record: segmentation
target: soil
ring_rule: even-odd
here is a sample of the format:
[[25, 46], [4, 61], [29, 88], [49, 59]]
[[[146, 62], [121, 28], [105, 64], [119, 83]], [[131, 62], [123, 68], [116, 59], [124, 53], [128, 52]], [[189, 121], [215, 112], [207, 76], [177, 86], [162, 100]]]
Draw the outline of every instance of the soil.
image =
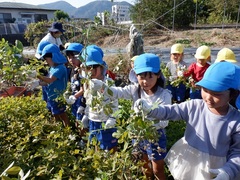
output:
[[[149, 33], [143, 33], [142, 36], [144, 43], [144, 47], [148, 47], [146, 49], [170, 48], [174, 44], [178, 42], [184, 44], [185, 48], [190, 47], [196, 48], [202, 45], [207, 45], [211, 47], [211, 49], [216, 48], [220, 49], [224, 47], [231, 48], [240, 48], [240, 29], [232, 28], [216, 28], [214, 29], [198, 29], [194, 30], [174, 31], [174, 32], [159, 30], [152, 31]], [[106, 50], [111, 49], [126, 49], [127, 44], [130, 42], [129, 33], [124, 35], [118, 35], [110, 36], [103, 38], [99, 38], [95, 43]], [[119, 60], [116, 54], [109, 54], [103, 58], [108, 64], [110, 70], [114, 69]], [[123, 58], [125, 62], [129, 62], [129, 56], [123, 54]], [[130, 70], [125, 68], [120, 71], [126, 71], [126, 73]]]
[[[162, 48], [170, 48], [173, 44], [177, 42], [184, 43], [188, 47], [197, 47], [203, 44], [208, 45], [212, 48], [221, 48], [226, 47], [230, 48], [235, 47], [240, 47], [240, 29], [230, 28], [224, 28], [222, 29], [206, 29], [194, 30], [176, 31], [172, 32], [169, 31], [155, 30], [155, 32], [148, 33], [144, 33], [142, 36], [144, 41], [144, 46], [150, 46]], [[128, 34], [124, 35], [109, 36], [105, 38], [100, 39], [95, 43], [104, 48], [125, 48], [128, 43], [129, 43], [130, 39]]]

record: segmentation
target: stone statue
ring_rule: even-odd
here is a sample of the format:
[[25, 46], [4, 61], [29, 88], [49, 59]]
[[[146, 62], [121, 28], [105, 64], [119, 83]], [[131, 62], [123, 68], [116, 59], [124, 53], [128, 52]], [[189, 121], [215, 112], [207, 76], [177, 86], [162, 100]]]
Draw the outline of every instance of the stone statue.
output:
[[130, 41], [126, 47], [126, 50], [128, 55], [130, 59], [135, 56], [138, 55], [142, 54], [144, 53], [144, 49], [143, 47], [144, 43], [142, 38], [142, 34], [139, 33], [134, 24], [132, 24], [130, 28], [130, 29], [129, 35]]

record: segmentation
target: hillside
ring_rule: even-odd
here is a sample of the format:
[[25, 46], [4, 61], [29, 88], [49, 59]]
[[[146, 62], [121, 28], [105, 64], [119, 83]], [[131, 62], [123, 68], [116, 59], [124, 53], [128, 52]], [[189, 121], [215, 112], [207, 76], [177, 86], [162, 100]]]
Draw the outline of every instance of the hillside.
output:
[[69, 14], [70, 18], [72, 15], [72, 13], [76, 11], [78, 9], [65, 1], [57, 1], [57, 2], [45, 4], [40, 4], [39, 6], [46, 8], [57, 9], [64, 11], [64, 12]]
[[132, 5], [125, 1], [120, 2], [102, 1], [98, 0], [100, 1], [95, 1], [91, 2], [84, 6], [78, 8], [74, 7], [70, 4], [64, 1], [59, 1], [52, 3], [45, 4], [41, 4], [40, 6], [46, 8], [58, 9], [63, 11], [69, 14], [70, 17], [81, 18], [85, 18], [92, 19], [92, 21], [97, 14], [97, 12], [102, 12], [107, 11], [111, 12], [112, 10], [112, 6], [116, 4], [124, 5], [128, 5], [130, 6]]

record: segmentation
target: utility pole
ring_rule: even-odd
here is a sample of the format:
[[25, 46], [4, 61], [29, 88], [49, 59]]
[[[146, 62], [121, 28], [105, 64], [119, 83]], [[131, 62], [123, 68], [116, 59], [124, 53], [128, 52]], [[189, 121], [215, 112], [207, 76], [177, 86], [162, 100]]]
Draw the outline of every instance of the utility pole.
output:
[[194, 31], [196, 29], [197, 19], [197, 9], [198, 5], [197, 7], [198, 3], [197, 0], [196, 1], [195, 14], [195, 18], [194, 27]]
[[173, 20], [172, 25], [173, 23], [172, 27], [172, 31], [174, 31], [174, 27], [175, 19], [175, 14], [176, 4], [176, 0], [174, 0], [173, 14]]
[[224, 0], [224, 13], [222, 23], [222, 31], [224, 28], [225, 17], [226, 9], [226, 0]]
[[239, 5], [238, 13], [237, 17], [236, 28], [238, 28], [239, 17], [240, 9], [240, 3]]

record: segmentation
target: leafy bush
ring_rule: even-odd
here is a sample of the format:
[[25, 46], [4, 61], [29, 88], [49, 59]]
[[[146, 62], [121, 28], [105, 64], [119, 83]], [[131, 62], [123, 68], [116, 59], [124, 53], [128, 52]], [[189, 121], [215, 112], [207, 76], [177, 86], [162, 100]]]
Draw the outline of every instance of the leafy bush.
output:
[[[74, 131], [69, 128], [63, 128], [62, 124], [57, 122], [51, 122], [52, 118], [46, 108], [46, 104], [42, 101], [40, 97], [33, 97], [12, 97], [2, 98], [0, 102], [1, 111], [0, 116], [1, 121], [0, 124], [0, 159], [1, 157], [0, 167], [3, 171], [13, 161], [25, 171], [31, 170], [29, 178], [46, 179], [93, 179], [97, 177], [104, 179], [132, 179], [130, 178], [136, 179], [139, 169], [137, 166], [132, 164], [131, 159], [131, 153], [128, 151], [119, 151], [113, 155], [109, 152], [95, 151], [95, 145], [87, 145], [82, 149], [76, 146], [78, 136]], [[125, 116], [123, 111], [121, 115]]]
[[23, 45], [20, 41], [16, 40], [15, 45], [12, 45], [8, 43], [5, 39], [2, 39], [0, 42], [0, 72], [1, 82], [0, 90], [3, 83], [8, 86], [17, 85], [21, 85], [23, 81], [27, 80], [26, 79], [26, 75], [25, 77], [22, 73], [23, 72], [22, 67], [24, 64], [24, 59], [22, 55], [23, 49]]
[[[133, 164], [132, 162], [131, 149], [132, 151], [131, 138], [141, 134], [150, 138], [154, 136], [153, 130], [149, 129], [151, 125], [150, 121], [143, 122], [138, 119], [130, 116], [131, 112], [131, 102], [126, 100], [120, 100], [120, 110], [118, 113], [118, 131], [115, 135], [119, 137], [119, 150], [115, 153], [100, 151], [96, 151], [97, 143], [89, 144], [81, 148], [77, 146], [78, 142], [78, 136], [76, 132], [70, 128], [64, 128], [60, 122], [53, 122], [51, 116], [47, 110], [45, 102], [39, 97], [31, 96], [29, 97], [10, 97], [2, 98], [0, 102], [0, 154], [0, 169], [3, 171], [14, 161], [17, 166], [21, 167], [24, 172], [31, 170], [29, 177], [32, 179], [92, 179], [96, 178], [103, 179], [145, 179], [141, 173], [140, 162]], [[172, 131], [168, 131], [175, 136], [168, 135], [172, 142], [176, 141], [182, 135], [179, 130], [184, 124], [171, 125]]]

